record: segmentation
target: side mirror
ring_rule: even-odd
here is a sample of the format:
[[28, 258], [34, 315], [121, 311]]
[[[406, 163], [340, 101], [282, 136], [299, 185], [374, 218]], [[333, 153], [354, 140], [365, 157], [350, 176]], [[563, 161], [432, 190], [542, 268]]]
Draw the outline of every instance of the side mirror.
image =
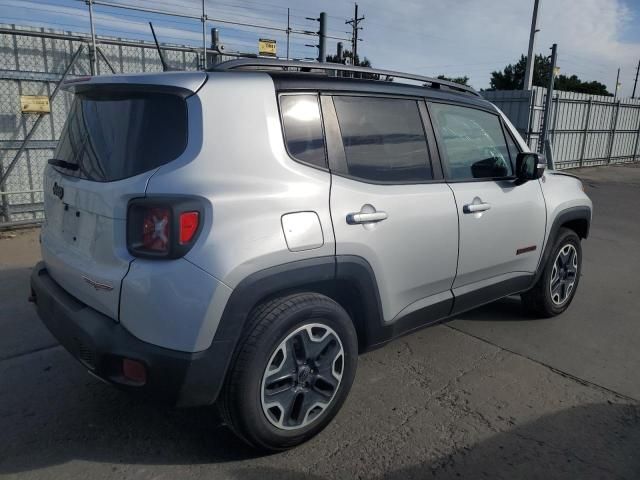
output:
[[546, 162], [543, 156], [536, 153], [522, 152], [518, 154], [516, 161], [516, 170], [517, 184], [521, 184], [527, 181], [541, 178], [546, 168]]

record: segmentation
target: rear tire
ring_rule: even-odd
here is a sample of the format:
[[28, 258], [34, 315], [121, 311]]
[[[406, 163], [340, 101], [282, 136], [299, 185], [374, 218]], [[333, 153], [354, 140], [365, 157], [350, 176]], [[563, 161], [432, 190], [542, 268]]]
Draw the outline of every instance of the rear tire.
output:
[[326, 296], [314, 293], [301, 293], [276, 298], [257, 307], [250, 316], [245, 332], [239, 342], [221, 397], [221, 413], [228, 426], [241, 438], [254, 447], [273, 451], [284, 450], [305, 442], [320, 432], [338, 412], [348, 394], [354, 378], [357, 364], [357, 337], [351, 318], [341, 306]]
[[546, 318], [555, 316], [565, 311], [569, 306], [576, 292], [580, 280], [582, 256], [580, 238], [572, 229], [561, 228], [553, 245], [552, 250], [542, 273], [535, 286], [530, 290], [521, 295], [524, 309], [535, 316]]

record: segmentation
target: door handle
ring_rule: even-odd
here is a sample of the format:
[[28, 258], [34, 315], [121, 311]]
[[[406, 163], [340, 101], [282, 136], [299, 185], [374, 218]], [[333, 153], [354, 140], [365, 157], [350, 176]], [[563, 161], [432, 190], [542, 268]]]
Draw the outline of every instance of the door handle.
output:
[[492, 206], [488, 203], [473, 203], [471, 204], [467, 204], [463, 206], [463, 213], [468, 214], [483, 212], [489, 210]]
[[352, 225], [357, 224], [375, 223], [387, 219], [388, 217], [387, 213], [383, 211], [377, 211], [373, 212], [365, 212], [349, 213], [346, 219], [348, 224]]

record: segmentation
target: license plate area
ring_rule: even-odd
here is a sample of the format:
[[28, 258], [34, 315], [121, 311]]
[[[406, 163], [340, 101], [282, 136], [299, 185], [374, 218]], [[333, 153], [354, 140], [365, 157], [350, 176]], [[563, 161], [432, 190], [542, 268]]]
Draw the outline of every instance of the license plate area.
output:
[[77, 244], [78, 238], [79, 227], [82, 215], [82, 212], [76, 208], [68, 205], [64, 205], [62, 213], [62, 227], [61, 231], [62, 237], [65, 241], [71, 244]]

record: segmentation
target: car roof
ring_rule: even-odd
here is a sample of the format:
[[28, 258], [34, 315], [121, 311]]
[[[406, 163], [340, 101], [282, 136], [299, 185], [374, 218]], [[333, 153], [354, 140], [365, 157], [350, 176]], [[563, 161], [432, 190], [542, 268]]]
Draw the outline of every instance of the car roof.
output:
[[[463, 103], [495, 111], [495, 107], [470, 86], [458, 84], [445, 79], [434, 78], [411, 73], [366, 67], [323, 62], [310, 62], [272, 58], [240, 58], [220, 63], [208, 69], [207, 72], [235, 72], [244, 71], [261, 72], [272, 77], [277, 90], [309, 90], [390, 95], [404, 95]], [[407, 85], [407, 81], [414, 83]]]
[[467, 104], [494, 111], [495, 109], [491, 103], [481, 97], [467, 93], [438, 87], [415, 85], [393, 81], [337, 77], [311, 73], [294, 73], [278, 71], [268, 71], [267, 74], [271, 76], [278, 91], [310, 91], [372, 94], [381, 95], [394, 95], [420, 97], [436, 100], [440, 100]]

